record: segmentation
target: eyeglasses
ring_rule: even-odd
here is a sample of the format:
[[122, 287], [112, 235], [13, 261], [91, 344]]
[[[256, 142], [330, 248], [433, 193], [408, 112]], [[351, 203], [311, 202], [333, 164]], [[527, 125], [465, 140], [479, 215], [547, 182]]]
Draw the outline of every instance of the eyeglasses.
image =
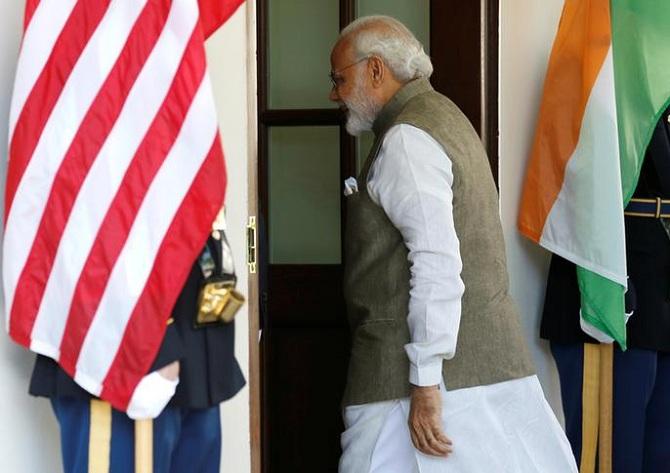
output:
[[366, 56], [346, 66], [335, 71], [330, 71], [329, 75], [333, 88], [336, 89], [343, 84], [344, 78], [340, 75], [343, 71], [352, 67], [364, 61], [368, 60], [371, 56]]

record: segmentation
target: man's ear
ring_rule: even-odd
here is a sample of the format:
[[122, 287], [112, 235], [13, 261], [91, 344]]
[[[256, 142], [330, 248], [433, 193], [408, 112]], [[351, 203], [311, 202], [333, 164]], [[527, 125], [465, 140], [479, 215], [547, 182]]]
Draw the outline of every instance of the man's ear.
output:
[[381, 58], [375, 56], [371, 56], [368, 61], [368, 68], [370, 73], [371, 79], [372, 84], [374, 88], [379, 88], [383, 84], [385, 77], [386, 72], [386, 68], [384, 63]]

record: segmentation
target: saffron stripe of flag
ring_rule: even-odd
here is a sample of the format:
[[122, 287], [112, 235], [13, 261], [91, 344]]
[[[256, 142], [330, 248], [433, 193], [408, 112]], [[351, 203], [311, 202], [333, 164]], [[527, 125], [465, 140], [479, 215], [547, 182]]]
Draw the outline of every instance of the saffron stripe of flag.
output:
[[204, 40], [240, 6], [241, 0], [27, 0], [25, 15], [25, 29], [10, 116], [10, 145], [3, 250], [3, 282], [10, 335], [16, 342], [53, 358], [84, 388], [124, 411], [140, 379], [146, 375], [164, 336], [166, 321], [192, 265], [202, 247], [224, 198], [226, 176], [210, 81], [206, 71]]
[[[521, 232], [549, 250], [577, 264], [582, 270], [578, 272], [582, 302], [582, 323], [588, 332], [605, 341], [609, 335], [625, 346], [625, 326], [623, 296], [626, 283], [625, 237], [624, 230], [613, 70], [609, 0], [568, 1], [565, 5], [549, 64], [540, 114], [523, 194], [519, 222]], [[585, 321], [587, 302], [597, 300], [606, 294], [610, 302], [609, 329], [595, 330]]]

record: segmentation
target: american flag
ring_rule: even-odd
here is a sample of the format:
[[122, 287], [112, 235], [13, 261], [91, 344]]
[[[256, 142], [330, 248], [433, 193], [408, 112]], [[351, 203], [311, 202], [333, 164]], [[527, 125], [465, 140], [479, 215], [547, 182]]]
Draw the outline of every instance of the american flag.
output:
[[3, 281], [7, 330], [16, 343], [52, 358], [85, 389], [125, 411], [139, 380], [147, 373], [160, 346], [173, 305], [223, 203], [226, 183], [225, 168], [203, 41], [234, 13], [243, 0], [27, 0], [24, 31], [9, 121], [9, 157], [5, 199], [3, 257]]

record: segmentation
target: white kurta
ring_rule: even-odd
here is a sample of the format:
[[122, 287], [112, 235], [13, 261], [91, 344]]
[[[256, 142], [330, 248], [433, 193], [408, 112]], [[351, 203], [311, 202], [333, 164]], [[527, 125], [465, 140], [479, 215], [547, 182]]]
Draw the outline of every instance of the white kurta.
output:
[[442, 385], [444, 431], [453, 442], [453, 452], [448, 458], [428, 457], [413, 448], [407, 424], [410, 400], [403, 399], [346, 407], [344, 415], [345, 431], [342, 435], [343, 454], [340, 463], [340, 473], [437, 473], [458, 472], [563, 473], [578, 472], [566, 437], [545, 399], [536, 376], [447, 392], [442, 383], [442, 361], [455, 355], [464, 287], [460, 275], [462, 265], [452, 211], [452, 184], [454, 179], [450, 160], [441, 146], [425, 132], [409, 125], [396, 125], [388, 131], [368, 180], [367, 189], [372, 200], [382, 207], [395, 227], [400, 231], [408, 248], [411, 271], [408, 318], [411, 340], [405, 347], [410, 363], [409, 382], [418, 386]]

